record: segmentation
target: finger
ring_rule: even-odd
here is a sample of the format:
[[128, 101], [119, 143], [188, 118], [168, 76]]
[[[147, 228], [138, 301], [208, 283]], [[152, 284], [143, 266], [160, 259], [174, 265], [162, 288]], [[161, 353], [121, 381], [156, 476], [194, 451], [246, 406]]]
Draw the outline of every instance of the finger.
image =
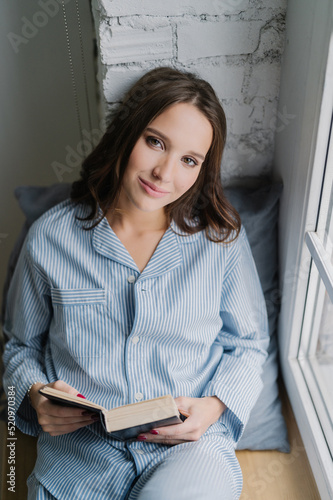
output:
[[191, 434], [178, 436], [160, 436], [152, 435], [147, 433], [145, 436], [139, 436], [138, 439], [141, 442], [145, 441], [143, 442], [165, 443], [170, 443], [174, 441], [188, 442], [192, 441], [196, 441], [200, 439], [200, 435]]
[[161, 427], [158, 427], [158, 429], [153, 429], [150, 433], [157, 435], [171, 438], [172, 437], [176, 439], [185, 437], [191, 434], [195, 429], [194, 422], [190, 416], [186, 421], [178, 424]]
[[43, 415], [38, 418], [40, 425], [44, 425], [65, 426], [70, 425], [78, 423], [89, 423], [94, 422], [99, 420], [99, 416], [83, 416], [62, 418], [47, 415]]
[[162, 440], [168, 440], [195, 441], [199, 440], [202, 434], [202, 429], [201, 431], [196, 419], [190, 416], [186, 421], [180, 424], [172, 425], [170, 426], [160, 427], [157, 429], [152, 429], [151, 431], [144, 434], [140, 434], [138, 437], [139, 440], [149, 440], [149, 442], [162, 442]]
[[191, 440], [172, 439], [170, 439], [172, 438], [168, 439], [167, 439], [156, 441], [148, 439], [146, 442], [156, 443], [160, 444], [171, 445], [183, 444], [182, 443], [190, 442]]
[[144, 435], [141, 435], [136, 439], [140, 442], [145, 442], [161, 444], [165, 444], [169, 445], [180, 444], [186, 442], [193, 441], [190, 439], [179, 439], [181, 438], [176, 439], [172, 437], [157, 436], [148, 434]]
[[44, 431], [49, 433], [52, 436], [57, 436], [67, 434], [71, 432], [74, 432], [79, 429], [88, 425], [92, 424], [94, 422], [80, 422], [82, 423], [78, 423], [64, 426], [59, 426], [45, 425], [43, 428]]
[[193, 404], [193, 400], [197, 399], [199, 398], [194, 398], [182, 396], [179, 396], [174, 399], [179, 411], [183, 412], [188, 415], [191, 407]]
[[70, 394], [76, 395], [80, 392], [79, 391], [65, 382], [61, 380], [59, 380], [51, 384], [47, 384], [49, 385], [56, 389]]
[[69, 417], [75, 417], [82, 416], [86, 410], [84, 410], [81, 408], [75, 408], [67, 406], [63, 406], [45, 399], [40, 405], [38, 411], [39, 409], [39, 414], [45, 414], [56, 417], [60, 417], [64, 418]]

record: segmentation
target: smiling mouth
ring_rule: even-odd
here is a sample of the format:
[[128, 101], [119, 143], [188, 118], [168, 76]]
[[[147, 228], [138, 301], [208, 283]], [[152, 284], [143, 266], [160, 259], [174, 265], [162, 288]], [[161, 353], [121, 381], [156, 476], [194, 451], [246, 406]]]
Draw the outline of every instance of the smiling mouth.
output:
[[139, 177], [139, 181], [144, 188], [148, 188], [145, 190], [149, 190], [149, 192], [151, 191], [159, 195], [164, 195], [169, 193], [169, 192], [158, 188], [153, 184], [148, 181], [144, 180]]

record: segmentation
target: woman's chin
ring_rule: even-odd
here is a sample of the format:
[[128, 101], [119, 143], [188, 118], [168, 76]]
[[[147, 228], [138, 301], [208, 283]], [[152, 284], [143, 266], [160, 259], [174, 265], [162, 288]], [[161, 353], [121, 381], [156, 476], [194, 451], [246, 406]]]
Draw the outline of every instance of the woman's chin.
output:
[[158, 212], [164, 209], [165, 206], [171, 202], [163, 201], [157, 199], [153, 199], [151, 200], [133, 200], [133, 204], [134, 204], [136, 208], [143, 212], [147, 213]]

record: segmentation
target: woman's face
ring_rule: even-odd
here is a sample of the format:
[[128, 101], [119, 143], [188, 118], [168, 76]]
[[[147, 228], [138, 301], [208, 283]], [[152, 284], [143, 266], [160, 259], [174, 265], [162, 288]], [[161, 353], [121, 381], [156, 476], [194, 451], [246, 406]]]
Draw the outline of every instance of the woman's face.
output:
[[124, 174], [118, 208], [135, 208], [147, 212], [158, 210], [175, 201], [191, 188], [198, 176], [203, 162], [212, 142], [213, 130], [208, 120], [194, 105], [187, 103], [179, 103], [169, 107], [155, 119], [149, 125], [138, 140], [131, 154]]

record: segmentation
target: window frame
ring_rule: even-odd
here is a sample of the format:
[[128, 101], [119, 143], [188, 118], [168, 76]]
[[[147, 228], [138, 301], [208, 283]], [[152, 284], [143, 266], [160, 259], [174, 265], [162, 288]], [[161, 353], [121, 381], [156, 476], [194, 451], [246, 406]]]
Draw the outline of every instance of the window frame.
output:
[[[307, 294], [311, 291], [310, 274], [312, 267], [311, 256], [305, 238], [306, 233], [315, 233], [318, 227], [318, 209], [320, 205], [332, 116], [333, 104], [333, 70], [328, 63], [333, 47], [333, 7], [329, 0], [308, 0], [306, 7], [301, 0], [289, 0], [287, 8], [286, 44], [282, 68], [279, 110], [283, 113], [283, 108], [296, 117], [284, 130], [276, 133], [274, 171], [274, 176], [283, 180], [284, 190], [280, 205], [279, 237], [281, 306], [279, 324], [280, 361], [284, 380], [297, 422], [320, 494], [323, 499], [333, 498], [333, 466], [332, 459], [318, 415], [320, 403], [312, 398], [314, 379], [308, 356], [308, 345], [303, 351], [299, 348], [306, 343], [301, 337]], [[306, 54], [306, 58], [299, 55]]]

